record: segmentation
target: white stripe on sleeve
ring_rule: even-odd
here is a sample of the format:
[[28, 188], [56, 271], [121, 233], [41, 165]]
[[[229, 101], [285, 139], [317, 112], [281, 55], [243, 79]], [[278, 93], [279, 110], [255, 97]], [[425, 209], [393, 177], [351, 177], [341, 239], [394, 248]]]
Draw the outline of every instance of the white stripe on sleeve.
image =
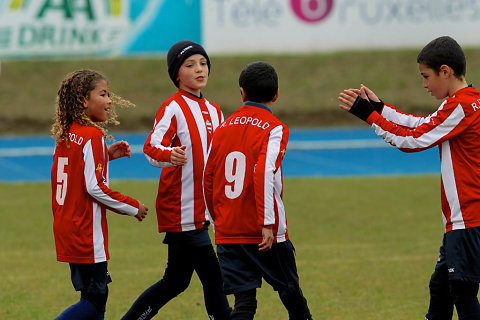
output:
[[382, 116], [391, 122], [410, 128], [415, 128], [422, 124], [422, 123], [429, 122], [431, 117], [435, 115], [435, 113], [429, 116], [425, 117], [413, 116], [415, 115], [401, 113], [397, 110], [392, 108], [387, 105], [385, 105], [381, 113]]
[[450, 115], [450, 116], [441, 123], [429, 131], [416, 138], [412, 136], [402, 136], [396, 135], [385, 130], [376, 124], [372, 124], [372, 128], [374, 128], [376, 134], [384, 138], [385, 141], [399, 148], [410, 149], [429, 148], [445, 136], [449, 134], [465, 117], [463, 109], [461, 105], [458, 105]]
[[[171, 124], [172, 119], [175, 115], [175, 110], [181, 109], [176, 101], [172, 101], [172, 102], [169, 106], [165, 108], [165, 112], [160, 120], [154, 124], [154, 131], [151, 136], [150, 145], [156, 148], [163, 150], [168, 150], [172, 151], [173, 147], [166, 147], [161, 144], [164, 136], [168, 130]], [[149, 155], [145, 154], [146, 158], [152, 166], [162, 168], [174, 166], [171, 162], [160, 162], [153, 159]]]
[[[91, 139], [85, 143], [83, 150], [85, 167], [84, 170], [84, 176], [87, 192], [97, 201], [109, 207], [132, 216], [134, 216], [138, 213], [138, 209], [132, 206], [122, 202], [120, 202], [112, 198], [103, 192], [103, 190], [98, 186], [98, 182], [95, 173], [95, 164], [91, 141]], [[104, 181], [105, 184], [108, 188], [108, 182]], [[105, 144], [103, 137], [102, 139], [103, 146]]]
[[271, 130], [267, 146], [266, 157], [265, 169], [264, 186], [264, 225], [272, 225], [275, 223], [274, 200], [273, 193], [274, 195], [274, 178], [275, 164], [279, 154], [283, 131], [283, 127], [280, 125]]
[[277, 242], [282, 242], [286, 240], [285, 233], [286, 235], [287, 227], [286, 215], [284, 205], [281, 196], [282, 191], [283, 187], [282, 182], [282, 168], [280, 167], [275, 174], [274, 190], [276, 203], [277, 204], [278, 214], [279, 222], [278, 220]]

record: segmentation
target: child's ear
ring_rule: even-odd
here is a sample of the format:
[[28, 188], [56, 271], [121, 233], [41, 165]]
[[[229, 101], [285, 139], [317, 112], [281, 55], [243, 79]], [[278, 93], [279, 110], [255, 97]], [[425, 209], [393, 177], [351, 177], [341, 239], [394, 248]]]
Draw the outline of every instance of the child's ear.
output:
[[454, 75], [454, 72], [452, 68], [447, 65], [441, 65], [439, 71], [440, 74], [445, 76], [447, 78]]
[[82, 97], [81, 100], [84, 110], [85, 109], [87, 108], [87, 99], [84, 97]]
[[277, 91], [273, 99], [272, 98], [272, 102], [274, 102], [278, 99], [279, 93], [279, 89], [277, 89]]
[[248, 99], [248, 98], [243, 88], [241, 87], [240, 86], [240, 91], [242, 98], [242, 102], [246, 102]]

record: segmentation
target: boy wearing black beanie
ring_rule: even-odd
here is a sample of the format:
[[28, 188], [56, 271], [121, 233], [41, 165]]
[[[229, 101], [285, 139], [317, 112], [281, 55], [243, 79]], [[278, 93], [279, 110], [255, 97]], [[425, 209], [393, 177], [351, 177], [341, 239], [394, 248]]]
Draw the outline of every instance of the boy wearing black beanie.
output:
[[192, 41], [185, 40], [175, 43], [170, 49], [167, 56], [168, 73], [178, 91], [161, 105], [157, 113], [153, 129], [145, 142], [143, 151], [151, 165], [162, 168], [156, 203], [158, 230], [166, 233], [163, 242], [168, 245], [168, 260], [163, 278], [142, 293], [122, 319], [150, 319], [157, 314], [160, 308], [187, 288], [195, 270], [202, 283], [206, 309], [210, 319], [220, 320], [229, 319], [231, 310], [223, 290], [223, 282], [217, 257], [212, 245], [208, 232], [210, 221], [209, 214], [205, 206], [203, 195], [203, 170], [205, 161], [204, 157], [207, 153], [214, 130], [223, 122], [224, 118], [219, 106], [208, 101], [203, 96], [201, 91], [207, 84], [210, 68], [210, 59], [202, 46]]
[[179, 87], [177, 77], [180, 67], [187, 58], [193, 55], [198, 54], [202, 55], [206, 60], [208, 68], [208, 75], [211, 67], [209, 58], [206, 52], [202, 46], [192, 41], [187, 40], [183, 40], [176, 43], [169, 49], [167, 56], [167, 60], [168, 72], [171, 79], [177, 88]]

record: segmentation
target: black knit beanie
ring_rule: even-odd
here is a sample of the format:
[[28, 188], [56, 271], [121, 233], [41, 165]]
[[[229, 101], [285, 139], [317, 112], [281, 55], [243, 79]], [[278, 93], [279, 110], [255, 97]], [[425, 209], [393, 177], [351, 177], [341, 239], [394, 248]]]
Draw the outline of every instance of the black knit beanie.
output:
[[174, 44], [169, 50], [167, 56], [167, 60], [168, 72], [171, 79], [177, 88], [179, 85], [176, 79], [180, 67], [185, 60], [189, 57], [195, 54], [202, 54], [206, 59], [210, 74], [210, 61], [208, 56], [206, 52], [202, 46], [192, 41], [187, 40], [183, 40]]

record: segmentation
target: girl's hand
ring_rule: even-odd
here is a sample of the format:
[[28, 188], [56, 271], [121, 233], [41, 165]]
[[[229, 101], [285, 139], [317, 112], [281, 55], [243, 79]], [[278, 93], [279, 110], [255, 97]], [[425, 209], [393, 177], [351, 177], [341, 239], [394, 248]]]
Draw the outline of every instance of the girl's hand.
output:
[[129, 159], [131, 156], [131, 150], [129, 145], [128, 142], [121, 140], [123, 141], [116, 142], [109, 146], [108, 150], [110, 159], [112, 160], [127, 156]]

